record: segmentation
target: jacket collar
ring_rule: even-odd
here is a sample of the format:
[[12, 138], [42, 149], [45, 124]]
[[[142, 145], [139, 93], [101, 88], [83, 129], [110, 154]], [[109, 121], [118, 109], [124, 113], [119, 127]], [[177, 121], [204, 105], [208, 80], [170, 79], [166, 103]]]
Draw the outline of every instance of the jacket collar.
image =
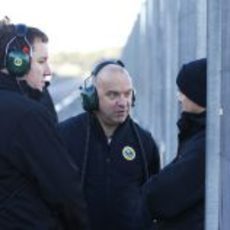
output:
[[34, 89], [29, 86], [26, 81], [22, 80], [16, 80], [13, 76], [0, 72], [0, 90], [2, 89], [7, 90], [14, 91], [26, 96], [33, 99], [38, 100], [41, 98], [42, 94], [43, 93], [38, 90]]
[[[107, 141], [107, 138], [101, 125], [98, 119], [94, 113], [90, 113], [89, 115], [91, 118], [91, 122], [92, 128], [93, 126], [96, 131], [97, 129], [97, 133], [99, 136]], [[124, 122], [119, 125], [118, 126], [114, 132], [112, 137], [110, 138], [113, 138], [116, 134], [120, 132], [121, 128], [122, 130], [124, 126], [125, 128], [129, 123], [130, 119], [131, 119], [129, 115]]]
[[21, 92], [20, 91], [20, 90], [17, 80], [13, 77], [4, 73], [0, 72], [0, 89], [15, 91]]
[[181, 117], [177, 123], [179, 130], [179, 139], [182, 140], [195, 134], [200, 131], [205, 129], [206, 125], [206, 111], [203, 112], [199, 114], [197, 114], [185, 112], [182, 113]]

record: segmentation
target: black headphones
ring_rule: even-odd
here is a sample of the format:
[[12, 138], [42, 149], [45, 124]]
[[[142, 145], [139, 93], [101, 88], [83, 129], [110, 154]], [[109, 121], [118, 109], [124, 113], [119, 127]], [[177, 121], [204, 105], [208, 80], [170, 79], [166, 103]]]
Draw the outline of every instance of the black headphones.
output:
[[21, 77], [23, 76], [29, 71], [31, 63], [32, 49], [30, 42], [28, 41], [26, 37], [28, 29], [26, 25], [22, 24], [17, 24], [19, 25], [15, 25], [15, 33], [16, 35], [6, 44], [4, 61], [4, 65], [10, 74], [17, 77]]
[[[84, 110], [90, 112], [95, 111], [99, 109], [99, 100], [97, 91], [95, 86], [91, 84], [90, 86], [86, 86], [86, 80], [89, 78], [87, 78], [84, 83], [84, 87], [81, 88], [82, 107], [83, 107]], [[110, 64], [114, 64], [123, 67], [121, 68], [125, 68], [125, 67], [124, 63], [120, 60], [107, 60], [105, 61], [104, 61], [95, 66], [95, 67], [91, 73], [90, 77], [96, 77], [101, 70], [106, 66]], [[133, 90], [132, 97], [132, 106], [134, 106], [135, 98], [135, 94]]]

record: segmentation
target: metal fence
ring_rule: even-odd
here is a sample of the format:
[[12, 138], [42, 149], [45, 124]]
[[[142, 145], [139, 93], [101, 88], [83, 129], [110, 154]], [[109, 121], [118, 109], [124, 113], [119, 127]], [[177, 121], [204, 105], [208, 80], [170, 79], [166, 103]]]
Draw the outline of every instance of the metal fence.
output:
[[230, 207], [230, 144], [229, 140], [230, 132], [230, 105], [229, 101], [230, 93], [230, 1], [226, 0], [146, 0], [143, 4], [139, 15], [134, 25], [122, 54], [122, 58], [124, 61], [133, 78], [137, 93], [137, 101], [134, 110], [134, 117], [145, 127], [151, 131], [160, 148], [163, 162], [163, 164], [167, 164], [175, 155], [176, 151], [177, 135], [177, 131], [176, 122], [178, 118], [178, 109], [176, 79], [177, 74], [182, 64], [198, 58], [208, 57], [208, 99], [207, 152], [206, 181], [206, 230], [228, 230], [230, 227], [230, 218], [228, 218]]

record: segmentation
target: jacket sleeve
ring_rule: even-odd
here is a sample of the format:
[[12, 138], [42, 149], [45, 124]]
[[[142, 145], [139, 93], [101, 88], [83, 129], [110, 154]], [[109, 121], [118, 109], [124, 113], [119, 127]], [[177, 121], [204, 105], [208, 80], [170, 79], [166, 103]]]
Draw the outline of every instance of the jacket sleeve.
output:
[[149, 176], [150, 176], [159, 172], [160, 168], [160, 157], [158, 147], [156, 143], [151, 134], [152, 133], [147, 132], [145, 133], [145, 137], [143, 140], [144, 148], [148, 164], [148, 168]]
[[179, 158], [171, 163], [159, 172], [159, 174], [153, 175], [143, 186], [143, 194], [146, 199], [147, 204], [149, 208], [153, 218], [171, 218], [188, 209], [203, 199], [204, 189], [204, 149], [199, 147], [193, 149], [190, 153]]
[[28, 177], [31, 182], [36, 185], [42, 197], [53, 211], [58, 214], [58, 215], [66, 227], [65, 229], [88, 229], [88, 219], [86, 211], [86, 206], [82, 194], [78, 169], [68, 157], [68, 154], [62, 143], [55, 126], [45, 111], [39, 109], [36, 111], [29, 111], [19, 122], [17, 129], [12, 137], [11, 152], [12, 161], [19, 170]]
[[153, 138], [151, 134], [150, 135], [150, 141], [151, 151], [150, 151], [153, 157], [153, 163], [151, 165], [150, 170], [149, 168], [150, 175], [158, 173], [160, 169], [160, 156], [158, 147]]

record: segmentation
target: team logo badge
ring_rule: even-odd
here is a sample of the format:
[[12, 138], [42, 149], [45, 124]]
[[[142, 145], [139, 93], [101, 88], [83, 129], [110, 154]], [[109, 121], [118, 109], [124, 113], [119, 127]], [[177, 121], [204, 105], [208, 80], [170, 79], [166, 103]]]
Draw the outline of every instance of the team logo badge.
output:
[[20, 67], [21, 66], [23, 61], [22, 60], [21, 58], [15, 58], [14, 63], [15, 66]]
[[134, 160], [136, 156], [136, 152], [135, 151], [132, 147], [128, 146], [125, 146], [122, 151], [122, 154], [125, 159], [129, 161]]

